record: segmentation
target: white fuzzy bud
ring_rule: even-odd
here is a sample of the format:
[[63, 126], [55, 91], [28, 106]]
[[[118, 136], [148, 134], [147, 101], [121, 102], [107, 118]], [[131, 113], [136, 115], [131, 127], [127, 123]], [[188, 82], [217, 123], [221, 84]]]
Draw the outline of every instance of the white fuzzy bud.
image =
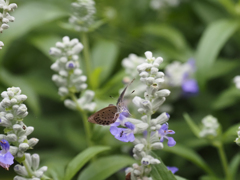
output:
[[18, 147], [12, 146], [11, 145], [9, 151], [14, 157], [16, 155], [18, 151]]
[[25, 167], [18, 164], [14, 166], [14, 171], [19, 175], [28, 177], [28, 173]]
[[40, 158], [38, 154], [33, 154], [32, 157], [32, 167], [35, 172], [37, 169], [38, 169], [40, 161]]
[[152, 144], [151, 145], [151, 149], [156, 150], [163, 149], [163, 143], [159, 142], [157, 142]]
[[148, 59], [152, 59], [152, 53], [153, 52], [147, 51], [145, 53], [146, 58]]
[[21, 151], [25, 151], [29, 149], [29, 145], [26, 143], [21, 143], [19, 146], [19, 150]]
[[64, 101], [64, 105], [68, 108], [74, 110], [76, 110], [76, 104], [71, 100], [67, 99]]
[[39, 139], [35, 138], [30, 138], [32, 139], [28, 140], [28, 143], [30, 147], [34, 147], [39, 141]]

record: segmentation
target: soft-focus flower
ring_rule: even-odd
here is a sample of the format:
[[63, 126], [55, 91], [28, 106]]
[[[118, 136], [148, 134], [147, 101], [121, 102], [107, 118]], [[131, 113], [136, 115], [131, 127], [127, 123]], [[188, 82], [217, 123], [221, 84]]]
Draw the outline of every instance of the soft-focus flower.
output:
[[239, 76], [235, 76], [233, 80], [237, 88], [240, 89], [240, 76], [238, 75]]
[[121, 141], [126, 142], [133, 142], [135, 140], [134, 133], [135, 126], [131, 123], [129, 122], [127, 122], [124, 124], [126, 128], [119, 128], [115, 126], [111, 126], [110, 129], [111, 134], [114, 135], [115, 138]]
[[167, 166], [168, 171], [169, 169], [174, 175], [179, 169], [176, 167], [171, 167]]
[[160, 136], [160, 142], [163, 142], [164, 140], [164, 138], [168, 140], [168, 146], [171, 147], [175, 145], [176, 144], [176, 140], [175, 142], [174, 138], [166, 136], [169, 134], [174, 134], [176, 133], [172, 130], [168, 130], [168, 124], [163, 124], [159, 130], [158, 131], [158, 132]]
[[1, 40], [0, 43], [0, 49], [3, 49], [1, 48], [5, 45], [4, 44]]
[[10, 166], [11, 165], [15, 162], [13, 161], [14, 159], [13, 155], [9, 152], [10, 146], [8, 142], [8, 141], [3, 139], [3, 140], [0, 141], [0, 145], [2, 149], [0, 152], [0, 166], [1, 166], [6, 169], [8, 170]]
[[182, 85], [182, 89], [185, 94], [194, 94], [198, 93], [199, 89], [197, 82], [195, 79], [191, 79], [184, 81]]
[[217, 130], [219, 126], [218, 120], [214, 117], [211, 115], [207, 115], [209, 116], [204, 117], [202, 120], [203, 127], [199, 135], [201, 136], [199, 137], [204, 137], [211, 136], [216, 137], [217, 135]]
[[238, 146], [240, 146], [240, 128], [239, 126], [237, 133], [238, 136], [235, 141]]

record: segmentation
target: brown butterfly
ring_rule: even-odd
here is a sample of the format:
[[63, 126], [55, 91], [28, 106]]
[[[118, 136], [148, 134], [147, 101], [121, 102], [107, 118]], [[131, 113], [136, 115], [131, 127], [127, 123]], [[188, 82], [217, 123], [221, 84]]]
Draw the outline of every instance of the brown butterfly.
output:
[[125, 88], [120, 95], [117, 102], [116, 106], [112, 104], [109, 105], [109, 106], [102, 109], [98, 111], [89, 117], [88, 120], [89, 122], [101, 125], [109, 125], [115, 122], [118, 118], [120, 113], [124, 111], [128, 111], [125, 106], [123, 100], [124, 95], [127, 88], [134, 80], [134, 78]]

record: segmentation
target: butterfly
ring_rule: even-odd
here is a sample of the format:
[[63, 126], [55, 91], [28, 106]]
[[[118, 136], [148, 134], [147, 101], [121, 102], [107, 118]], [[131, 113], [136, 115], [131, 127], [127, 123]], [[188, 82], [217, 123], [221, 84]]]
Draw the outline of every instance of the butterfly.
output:
[[109, 105], [109, 106], [102, 109], [98, 111], [89, 117], [88, 120], [89, 122], [101, 125], [109, 125], [115, 122], [118, 118], [121, 112], [127, 112], [129, 113], [127, 109], [124, 104], [123, 99], [125, 92], [128, 87], [134, 80], [134, 78], [124, 89], [120, 95], [117, 102], [116, 106], [112, 104]]

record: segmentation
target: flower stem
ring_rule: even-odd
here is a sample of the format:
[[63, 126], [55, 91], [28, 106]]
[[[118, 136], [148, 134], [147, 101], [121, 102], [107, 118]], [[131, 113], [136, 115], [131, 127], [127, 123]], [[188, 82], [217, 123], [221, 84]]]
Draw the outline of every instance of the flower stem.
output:
[[83, 32], [82, 31], [82, 36], [81, 36], [83, 47], [84, 45], [83, 52], [84, 58], [86, 70], [87, 78], [88, 76], [88, 80], [90, 83], [88, 84], [91, 84], [91, 62], [89, 50], [89, 46], [87, 33]]
[[231, 178], [229, 174], [229, 172], [227, 160], [226, 156], [222, 143], [218, 143], [218, 145], [216, 145], [216, 146], [218, 150], [218, 151], [221, 161], [225, 174], [227, 180], [231, 180]]
[[88, 120], [86, 112], [83, 110], [82, 109], [78, 104], [77, 99], [75, 95], [76, 94], [71, 93], [71, 97], [74, 102], [75, 102], [77, 109], [80, 113], [83, 119], [84, 128], [86, 133], [87, 139], [88, 148], [89, 147], [93, 145], [93, 144], [91, 140], [91, 132], [90, 123], [89, 125]]
[[25, 160], [22, 162], [25, 167], [27, 172], [30, 178], [31, 177], [33, 176], [33, 173], [27, 161]]

